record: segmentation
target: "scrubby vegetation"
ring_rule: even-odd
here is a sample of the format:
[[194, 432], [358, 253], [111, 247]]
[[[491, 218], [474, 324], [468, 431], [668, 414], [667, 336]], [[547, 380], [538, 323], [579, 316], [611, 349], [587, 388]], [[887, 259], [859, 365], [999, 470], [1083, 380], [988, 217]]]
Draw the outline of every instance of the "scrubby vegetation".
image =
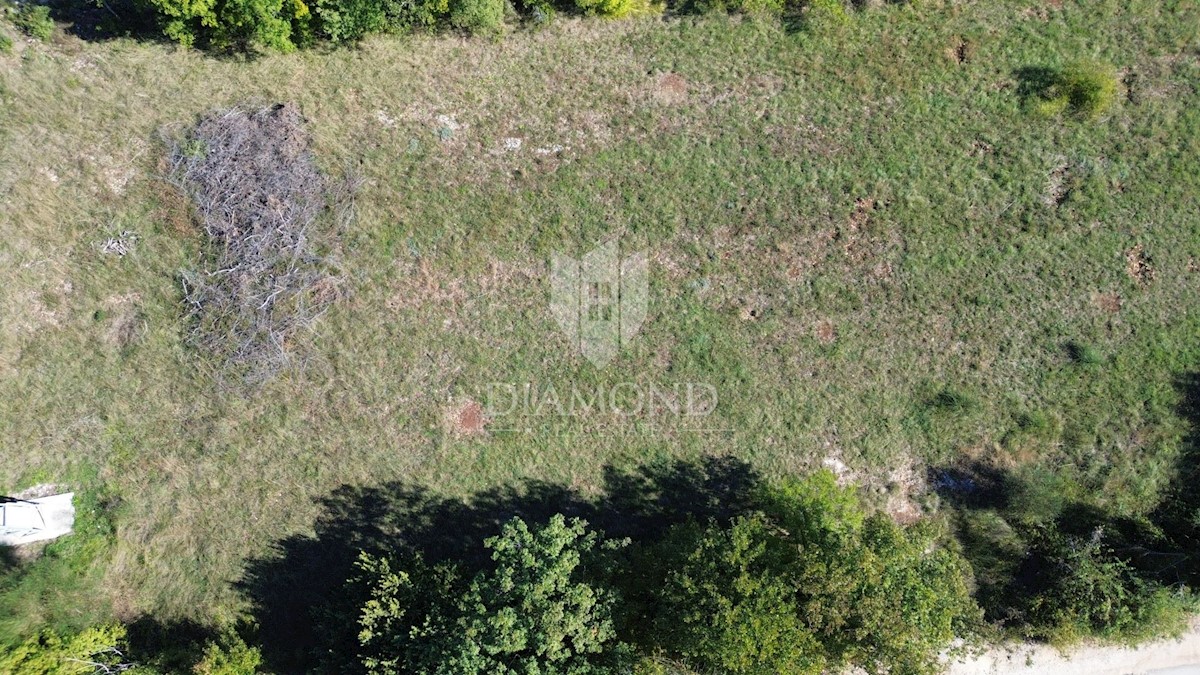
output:
[[13, 22], [23, 33], [39, 40], [49, 40], [53, 33], [55, 25], [50, 15], [50, 10], [48, 6], [31, 3], [22, 3], [17, 10]]
[[[161, 3], [11, 8], [0, 22], [0, 35], [22, 36], [0, 62], [0, 438], [0, 490], [50, 483], [77, 492], [76, 533], [40, 548], [0, 556], [0, 671], [55, 670], [69, 659], [150, 673], [497, 671], [805, 673], [856, 665], [870, 672], [933, 673], [946, 647], [1003, 639], [1136, 643], [1184, 629], [1200, 586], [1200, 490], [1197, 478], [1200, 111], [1197, 7], [1189, 2], [995, 3], [388, 1]], [[547, 309], [550, 257], [616, 237], [648, 255], [650, 306], [636, 336], [602, 369], [579, 355]], [[706, 416], [677, 415], [692, 383], [712, 387], [716, 401]], [[640, 408], [560, 413], [564, 402], [628, 396]]]

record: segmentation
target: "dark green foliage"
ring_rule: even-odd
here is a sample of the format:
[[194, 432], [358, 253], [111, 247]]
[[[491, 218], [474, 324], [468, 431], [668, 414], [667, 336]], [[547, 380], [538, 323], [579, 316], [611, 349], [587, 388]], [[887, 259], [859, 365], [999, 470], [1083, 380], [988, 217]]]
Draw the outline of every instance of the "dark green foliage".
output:
[[[516, 518], [485, 543], [492, 562], [481, 567], [466, 550], [430, 565], [423, 554], [363, 555], [357, 585], [370, 589], [358, 615], [361, 664], [373, 673], [614, 672], [633, 663], [631, 643], [638, 644], [642, 655], [682, 663], [697, 671], [738, 674], [815, 673], [854, 664], [872, 671], [924, 673], [938, 669], [938, 655], [956, 636], [971, 637], [981, 616], [968, 591], [970, 574], [963, 560], [931, 526], [900, 527], [884, 516], [870, 516], [854, 491], [838, 485], [832, 473], [823, 472], [806, 480], [768, 486], [758, 481], [726, 497], [702, 518], [681, 519], [682, 512], [657, 513], [652, 530], [635, 527], [636, 543], [630, 547], [606, 546], [579, 521], [556, 515], [538, 529]], [[631, 525], [628, 515], [609, 520], [600, 514], [603, 524], [623, 529]], [[656, 659], [638, 667], [654, 673]], [[662, 521], [678, 523], [664, 531]]]
[[1116, 515], [1111, 510], [1088, 503], [1088, 495], [1062, 471], [1034, 465], [984, 478], [980, 468], [968, 473], [991, 495], [959, 503], [965, 509], [958, 514], [958, 537], [974, 567], [979, 585], [977, 596], [988, 617], [1019, 637], [1050, 641], [1065, 646], [1087, 638], [1131, 642], [1180, 631], [1195, 601], [1182, 583], [1183, 571], [1192, 555], [1189, 545], [1178, 541], [1178, 530], [1169, 524], [1157, 525], [1153, 517]]
[[930, 401], [930, 405], [933, 409], [954, 412], [968, 412], [978, 407], [978, 402], [971, 396], [963, 392], [950, 388], [946, 388], [936, 394]]
[[188, 0], [147, 0], [159, 16], [166, 36], [186, 46], [202, 46], [220, 50], [247, 50], [261, 48], [290, 51], [303, 41], [312, 17], [309, 8], [302, 0], [212, 0], [204, 2], [192, 2]]
[[681, 526], [670, 536], [659, 559], [678, 560], [662, 588], [653, 634], [668, 640], [659, 646], [700, 668], [736, 673], [811, 672], [853, 664], [874, 671], [921, 673], [938, 671], [938, 654], [957, 635], [969, 635], [978, 626], [980, 614], [969, 594], [969, 569], [959, 554], [943, 546], [939, 534], [926, 527], [901, 528], [883, 516], [869, 516], [853, 491], [838, 486], [832, 474], [824, 471], [807, 480], [763, 489], [759, 499], [763, 513], [737, 518], [731, 525]]
[[1074, 341], [1067, 344], [1067, 350], [1068, 354], [1073, 361], [1081, 365], [1096, 365], [1102, 362], [1102, 357], [1094, 348], [1086, 344]]
[[398, 33], [432, 28], [449, 17], [449, 0], [316, 0], [314, 11], [319, 21], [321, 33], [333, 42], [352, 42], [372, 33]]
[[44, 41], [49, 40], [54, 31], [54, 23], [50, 15], [50, 7], [26, 2], [20, 6], [14, 18], [14, 23], [18, 28], [31, 37]]
[[417, 560], [406, 565], [412, 572], [393, 569], [392, 563], [380, 558], [364, 557], [360, 565], [374, 590], [360, 617], [364, 664], [371, 673], [423, 672], [445, 674], [568, 673], [581, 675], [621, 672], [631, 659], [627, 648], [617, 641], [611, 615], [615, 598], [610, 592], [581, 581], [582, 566], [600, 542], [597, 534], [587, 532], [584, 522], [555, 515], [547, 525], [531, 530], [519, 517], [506, 524], [501, 535], [486, 540], [495, 566], [463, 586], [449, 568], [428, 568]]
[[[661, 646], [703, 672], [724, 672], [734, 674], [821, 673], [824, 666], [823, 649], [800, 615], [784, 549], [772, 525], [763, 516], [739, 517], [729, 528], [684, 526], [671, 537], [676, 542], [693, 541], [676, 568], [670, 571], [660, 596], [659, 613], [652, 631]], [[680, 544], [669, 542], [665, 549], [670, 550]]]
[[451, 0], [450, 5], [450, 22], [456, 28], [473, 33], [483, 34], [499, 32], [503, 25], [505, 6], [505, 0]]
[[1033, 636], [1068, 645], [1086, 636], [1131, 642], [1179, 630], [1186, 620], [1190, 603], [1183, 597], [1143, 577], [1104, 543], [1104, 529], [1098, 529], [1088, 538], [1066, 535], [1052, 529], [1043, 529], [1034, 534], [1026, 570], [1033, 579], [1025, 608], [1029, 631]]

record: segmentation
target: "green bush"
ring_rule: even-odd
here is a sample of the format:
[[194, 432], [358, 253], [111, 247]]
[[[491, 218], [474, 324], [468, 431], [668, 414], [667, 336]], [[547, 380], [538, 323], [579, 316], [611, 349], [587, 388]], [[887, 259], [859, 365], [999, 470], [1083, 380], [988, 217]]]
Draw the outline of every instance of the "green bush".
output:
[[43, 5], [37, 5], [26, 2], [20, 6], [14, 19], [14, 24], [26, 34], [39, 40], [46, 41], [53, 35], [54, 23], [50, 15], [50, 7]]
[[779, 539], [765, 517], [740, 517], [727, 529], [713, 525], [701, 532], [685, 526], [674, 533], [674, 539], [695, 539], [677, 569], [672, 570], [661, 592], [658, 618], [653, 629], [662, 646], [683, 659], [698, 672], [718, 672], [734, 674], [821, 673], [825, 668], [823, 648], [801, 617]]
[[0, 33], [0, 52], [5, 54], [13, 52], [13, 41], [7, 34]]
[[752, 14], [781, 14], [786, 6], [785, 0], [695, 0], [692, 6], [693, 10], [700, 13], [721, 12]]
[[125, 627], [116, 624], [91, 628], [71, 636], [62, 636], [48, 630], [5, 652], [0, 653], [0, 673], [19, 673], [23, 675], [88, 675], [98, 672], [124, 672], [133, 675], [140, 673], [149, 675], [148, 671], [134, 667], [125, 656]]
[[812, 672], [855, 665], [873, 672], [934, 673], [940, 669], [939, 654], [956, 637], [971, 637], [981, 622], [981, 612], [970, 596], [970, 568], [957, 552], [944, 545], [942, 533], [922, 525], [902, 528], [881, 515], [868, 515], [855, 491], [838, 486], [832, 473], [822, 472], [813, 477], [763, 489], [757, 498], [762, 514], [737, 518], [731, 525], [679, 526], [653, 556], [645, 558], [670, 569], [654, 604], [658, 611], [651, 633], [664, 642], [655, 645], [707, 672], [753, 673]]
[[320, 33], [334, 43], [352, 42], [372, 33], [398, 33], [431, 28], [446, 19], [449, 13], [449, 0], [317, 0], [314, 9]]
[[1031, 636], [1065, 646], [1090, 636], [1133, 643], [1150, 637], [1179, 632], [1185, 623], [1192, 604], [1188, 599], [1138, 575], [1135, 569], [1114, 554], [1103, 542], [1103, 530], [1098, 530], [1088, 539], [1061, 534], [1052, 528], [1038, 532], [1030, 552], [1031, 565], [1037, 567], [1041, 585], [1029, 594], [1025, 608]]
[[500, 32], [503, 26], [505, 10], [505, 0], [453, 0], [450, 4], [450, 22], [456, 28], [476, 34], [495, 34]]
[[938, 654], [956, 637], [972, 636], [981, 623], [982, 613], [970, 595], [971, 568], [957, 551], [946, 546], [943, 534], [923, 524], [902, 528], [880, 514], [865, 516], [864, 506], [852, 490], [838, 486], [832, 473], [823, 471], [804, 481], [788, 482], [768, 489], [763, 497], [764, 507], [797, 555], [791, 566], [802, 615], [816, 634], [822, 636], [830, 661], [852, 663], [870, 671], [932, 673], [940, 671]]
[[208, 0], [204, 2], [189, 0], [147, 0], [153, 10], [157, 12], [166, 36], [186, 46], [198, 45], [221, 50], [248, 50], [261, 48], [288, 51], [305, 42], [305, 36], [311, 32], [311, 12], [303, 0]]
[[249, 646], [236, 635], [225, 636], [220, 642], [209, 642], [203, 653], [202, 659], [193, 668], [194, 675], [256, 675], [262, 662], [262, 658], [258, 649]]
[[1095, 61], [1077, 61], [1067, 66], [1054, 75], [1036, 105], [1037, 112], [1049, 118], [1067, 112], [1079, 118], [1095, 118], [1108, 109], [1115, 100], [1118, 84], [1116, 69], [1111, 65]]

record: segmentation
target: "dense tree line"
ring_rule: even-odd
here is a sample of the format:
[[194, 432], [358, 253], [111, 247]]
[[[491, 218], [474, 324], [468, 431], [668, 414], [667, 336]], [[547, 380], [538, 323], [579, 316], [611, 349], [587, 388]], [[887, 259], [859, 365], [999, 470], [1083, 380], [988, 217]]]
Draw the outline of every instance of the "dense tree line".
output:
[[[820, 673], [855, 666], [869, 673], [918, 674], [940, 672], [946, 656], [1004, 635], [1067, 643], [1087, 636], [1130, 642], [1179, 629], [1194, 605], [1188, 590], [1197, 567], [1191, 541], [1196, 513], [1191, 487], [1173, 495], [1165, 512], [1140, 522], [1116, 521], [1067, 503], [1050, 507], [1034, 488], [1010, 483], [1008, 504], [964, 503], [906, 526], [870, 508], [858, 492], [824, 471], [801, 480], [768, 482], [751, 473], [734, 489], [727, 477], [699, 472], [686, 479], [705, 488], [672, 493], [637, 478], [616, 489], [649, 495], [631, 509], [628, 494], [612, 497], [617, 506], [594, 509], [548, 489], [547, 503], [563, 503], [560, 512], [483, 518], [468, 504], [404, 491], [407, 507], [392, 506], [375, 491], [342, 505], [348, 517], [364, 503], [380, 510], [360, 531], [332, 526], [339, 551], [359, 551], [343, 576], [325, 595], [313, 588], [307, 628], [270, 632], [252, 622], [189, 646], [164, 635], [153, 641], [131, 639], [124, 626], [103, 626], [68, 637], [46, 632], [0, 655], [0, 673], [199, 673], [213, 675], [306, 671], [337, 673], [464, 675], [472, 673], [555, 674]], [[279, 641], [303, 651], [301, 662], [271, 662]], [[483, 510], [523, 510], [504, 497]], [[318, 556], [315, 572], [341, 574]], [[296, 564], [286, 559], [268, 575], [287, 573]], [[291, 592], [305, 592], [303, 574]], [[445, 546], [421, 537], [434, 532]]]
[[[535, 27], [545, 25], [560, 13], [611, 18], [662, 13], [668, 9], [667, 0], [432, 0], [158, 0], [113, 0], [102, 4], [107, 11], [99, 14], [90, 0], [64, 0], [55, 12], [85, 34], [122, 35], [152, 38], [165, 37], [186, 46], [226, 53], [293, 50], [321, 44], [342, 44], [355, 42], [370, 34], [405, 34], [450, 31], [497, 36], [508, 26], [525, 25]], [[814, 24], [845, 22], [847, 15], [844, 0], [679, 0], [669, 10], [684, 13], [733, 12], [773, 15], [792, 12]], [[29, 24], [26, 33], [46, 39], [53, 27], [48, 7], [26, 3], [22, 7], [36, 8], [41, 14], [20, 13], [19, 20]]]

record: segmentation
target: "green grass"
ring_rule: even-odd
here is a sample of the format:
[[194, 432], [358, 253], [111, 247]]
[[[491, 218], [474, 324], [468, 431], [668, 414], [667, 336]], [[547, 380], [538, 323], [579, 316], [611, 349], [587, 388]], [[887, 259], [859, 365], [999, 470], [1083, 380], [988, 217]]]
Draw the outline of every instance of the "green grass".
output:
[[[856, 12], [838, 30], [794, 31], [767, 19], [569, 20], [499, 41], [454, 38], [375, 38], [354, 49], [269, 56], [247, 62], [135, 42], [31, 44], [0, 62], [0, 353], [0, 489], [53, 480], [119, 498], [110, 536], [69, 543], [0, 589], [3, 638], [49, 619], [31, 609], [39, 588], [54, 586], [58, 603], [126, 617], [231, 621], [241, 608], [233, 585], [248, 558], [268, 554], [273, 541], [309, 529], [320, 497], [339, 485], [402, 479], [454, 494], [530, 477], [594, 490], [605, 464], [627, 465], [654, 457], [733, 453], [776, 475], [806, 470], [834, 457], [874, 486], [968, 455], [1006, 466], [1050, 467], [1092, 499], [1125, 514], [1148, 509], [1170, 479], [1186, 426], [1176, 413], [1176, 379], [1200, 368], [1200, 105], [1195, 2], [1043, 2], [938, 3]], [[241, 399], [214, 388], [204, 359], [184, 346], [179, 273], [199, 267], [200, 237], [177, 198], [157, 180], [163, 133], [214, 107], [295, 100], [308, 118], [319, 162], [332, 175], [361, 177], [355, 220], [343, 234], [346, 294], [301, 348], [308, 365]], [[644, 245], [652, 261], [649, 319], [627, 352], [601, 370], [572, 352], [547, 310], [549, 257], [617, 234]], [[443, 419], [453, 401], [476, 396], [492, 381], [601, 388], [625, 382], [710, 382], [721, 398], [713, 416], [698, 419], [522, 416], [474, 438], [449, 434]], [[1029, 115], [1019, 94], [1021, 68], [1055, 68], [1085, 57], [1112, 63], [1126, 75], [1114, 106], [1088, 123]], [[103, 241], [134, 232], [133, 251], [122, 258], [100, 251]], [[61, 574], [62, 565], [85, 565], [87, 573]]]

